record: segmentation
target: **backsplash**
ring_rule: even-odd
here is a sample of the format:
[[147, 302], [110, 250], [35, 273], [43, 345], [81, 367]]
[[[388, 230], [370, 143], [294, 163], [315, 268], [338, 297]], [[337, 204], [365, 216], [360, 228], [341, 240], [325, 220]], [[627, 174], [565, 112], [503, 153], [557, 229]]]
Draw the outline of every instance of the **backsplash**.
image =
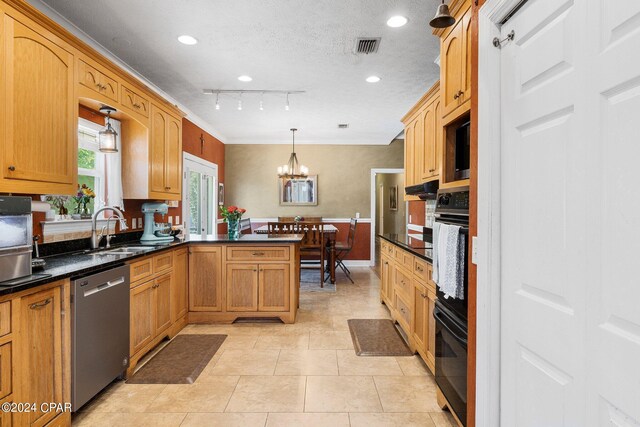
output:
[[432, 199], [425, 201], [425, 226], [430, 228], [434, 228], [433, 227], [435, 216], [435, 212], [436, 200]]

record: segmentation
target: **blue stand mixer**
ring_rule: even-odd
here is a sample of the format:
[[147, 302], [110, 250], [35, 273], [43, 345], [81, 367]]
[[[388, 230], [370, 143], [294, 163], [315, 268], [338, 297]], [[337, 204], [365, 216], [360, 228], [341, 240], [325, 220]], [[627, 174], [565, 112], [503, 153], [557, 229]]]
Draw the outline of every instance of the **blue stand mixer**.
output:
[[172, 234], [171, 224], [167, 223], [156, 223], [153, 216], [157, 213], [160, 214], [164, 217], [168, 212], [168, 205], [160, 202], [151, 202], [142, 204], [142, 212], [144, 215], [144, 229], [143, 234], [140, 240], [143, 243], [152, 244], [172, 242], [174, 238]]

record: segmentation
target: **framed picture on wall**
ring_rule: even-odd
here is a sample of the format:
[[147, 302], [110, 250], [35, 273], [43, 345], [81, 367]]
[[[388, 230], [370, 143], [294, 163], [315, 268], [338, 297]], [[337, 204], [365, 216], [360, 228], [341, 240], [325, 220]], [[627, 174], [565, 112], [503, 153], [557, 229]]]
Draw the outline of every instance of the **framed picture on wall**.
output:
[[219, 183], [218, 188], [218, 201], [219, 205], [224, 205], [225, 201], [224, 200], [224, 185], [223, 183]]
[[395, 186], [391, 186], [390, 188], [389, 195], [390, 193], [390, 198], [389, 202], [390, 210], [397, 211], [398, 207], [397, 208], [398, 200], [398, 196], [397, 192], [398, 190], [397, 185]]

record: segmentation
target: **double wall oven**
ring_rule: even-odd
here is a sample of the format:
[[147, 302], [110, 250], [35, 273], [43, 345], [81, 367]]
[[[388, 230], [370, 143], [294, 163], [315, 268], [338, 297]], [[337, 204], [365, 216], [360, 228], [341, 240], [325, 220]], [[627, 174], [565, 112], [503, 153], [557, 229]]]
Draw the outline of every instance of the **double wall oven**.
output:
[[[437, 384], [461, 422], [466, 426], [467, 388], [467, 347], [468, 325], [467, 321], [468, 277], [467, 255], [469, 226], [469, 187], [460, 187], [439, 190], [436, 200], [435, 221], [441, 224], [460, 226], [460, 230], [464, 243], [464, 277], [463, 281], [464, 291], [464, 299], [445, 297], [439, 286], [436, 287], [437, 299], [434, 310], [434, 316], [436, 323], [436, 351], [435, 376]], [[439, 258], [445, 254], [438, 254]]]

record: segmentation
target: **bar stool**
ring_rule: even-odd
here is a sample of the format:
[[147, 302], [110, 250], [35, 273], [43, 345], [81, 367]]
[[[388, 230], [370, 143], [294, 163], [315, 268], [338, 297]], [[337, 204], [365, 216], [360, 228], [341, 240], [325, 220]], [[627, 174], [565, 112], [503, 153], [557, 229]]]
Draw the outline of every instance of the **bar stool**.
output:
[[351, 273], [344, 263], [344, 260], [349, 253], [352, 249], [354, 244], [357, 221], [355, 218], [351, 218], [350, 221], [349, 232], [348, 237], [346, 242], [335, 242], [336, 259], [335, 263], [336, 267], [340, 267], [352, 284], [355, 283], [351, 277]]

